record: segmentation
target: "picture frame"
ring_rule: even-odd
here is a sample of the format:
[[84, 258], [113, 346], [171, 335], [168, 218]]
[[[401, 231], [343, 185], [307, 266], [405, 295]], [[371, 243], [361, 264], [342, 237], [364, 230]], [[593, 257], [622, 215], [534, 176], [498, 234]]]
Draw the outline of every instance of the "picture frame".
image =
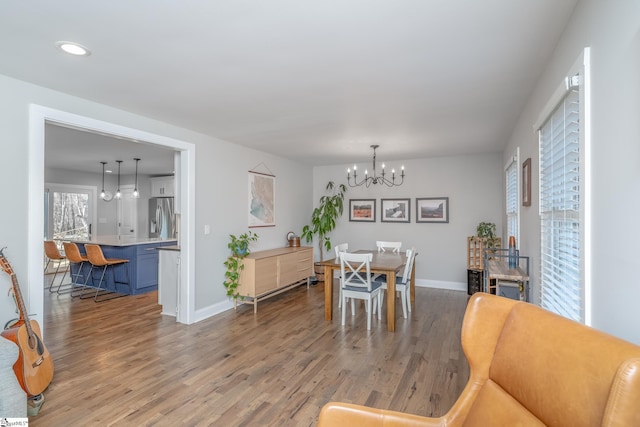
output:
[[349, 199], [349, 221], [356, 222], [376, 222], [376, 199]]
[[273, 175], [250, 171], [249, 170], [248, 188], [248, 228], [269, 227], [275, 227], [275, 176]]
[[381, 199], [381, 222], [385, 222], [410, 223], [410, 198], [402, 199]]
[[522, 165], [522, 206], [531, 206], [531, 158], [527, 158]]
[[416, 198], [416, 223], [449, 223], [449, 197], [432, 197], [430, 198]]

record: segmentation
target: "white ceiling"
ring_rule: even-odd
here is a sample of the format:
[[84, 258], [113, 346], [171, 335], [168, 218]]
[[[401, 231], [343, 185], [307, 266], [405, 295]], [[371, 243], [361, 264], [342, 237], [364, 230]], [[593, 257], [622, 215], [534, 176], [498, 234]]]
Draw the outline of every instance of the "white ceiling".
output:
[[[3, 0], [0, 4], [0, 73], [260, 150], [315, 165], [370, 161], [372, 143], [379, 144], [378, 159], [389, 160], [502, 151], [526, 100], [564, 28], [577, 0], [206, 0], [163, 1]], [[71, 40], [91, 48], [91, 57], [73, 57], [56, 50], [55, 41]], [[125, 144], [122, 156], [134, 157], [135, 144]], [[79, 153], [63, 153], [70, 159]]]

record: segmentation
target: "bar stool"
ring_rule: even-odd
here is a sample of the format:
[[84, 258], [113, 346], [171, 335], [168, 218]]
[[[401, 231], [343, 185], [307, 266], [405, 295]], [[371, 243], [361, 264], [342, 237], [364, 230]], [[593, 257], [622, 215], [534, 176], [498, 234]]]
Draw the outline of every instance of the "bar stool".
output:
[[[53, 294], [53, 285], [54, 283], [60, 268], [63, 262], [66, 261], [66, 257], [60, 253], [55, 242], [53, 241], [44, 241], [44, 248], [45, 254], [47, 258], [47, 262], [44, 269], [44, 273], [46, 273], [49, 264], [53, 262], [57, 262], [57, 266], [49, 287], [49, 292]], [[66, 266], [61, 280], [58, 290], [64, 281], [67, 271]]]
[[[110, 258], [105, 258], [101, 248], [99, 245], [91, 244], [85, 244], [85, 248], [89, 262], [91, 263], [90, 275], [93, 281], [93, 269], [96, 268], [102, 267], [102, 272], [100, 280], [96, 288], [96, 292], [93, 298], [95, 302], [100, 302], [129, 295], [127, 294], [121, 294], [100, 300], [97, 299], [100, 296], [111, 294], [118, 294], [117, 289], [117, 283], [127, 284], [130, 291], [129, 276], [128, 269], [124, 269], [127, 273], [127, 282], [118, 282], [113, 267], [130, 262], [126, 259]], [[106, 289], [106, 283], [102, 293], [100, 293], [102, 284], [104, 280], [105, 274], [109, 267], [112, 267], [112, 274], [115, 288], [113, 291]]]
[[[70, 264], [70, 269], [71, 284], [70, 293], [72, 298], [80, 296], [85, 289], [90, 275], [85, 276], [83, 272], [83, 264], [90, 262], [87, 256], [80, 253], [78, 247], [75, 243], [65, 242], [63, 245], [66, 257]], [[75, 286], [82, 286], [81, 294], [74, 295]], [[73, 273], [71, 265], [78, 265], [78, 273]], [[82, 277], [84, 280], [81, 284], [77, 281], [78, 277]]]

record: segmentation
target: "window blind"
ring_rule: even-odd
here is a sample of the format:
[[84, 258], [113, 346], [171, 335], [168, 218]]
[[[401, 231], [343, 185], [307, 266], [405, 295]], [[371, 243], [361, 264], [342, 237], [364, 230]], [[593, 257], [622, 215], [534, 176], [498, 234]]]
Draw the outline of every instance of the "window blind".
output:
[[584, 291], [581, 285], [580, 256], [581, 256], [580, 217], [581, 202], [580, 197], [580, 109], [578, 87], [572, 87], [539, 131], [540, 155], [540, 205], [541, 227], [541, 307], [571, 319], [584, 322]]
[[507, 233], [507, 238], [513, 235], [516, 239], [516, 243], [519, 247], [519, 221], [518, 217], [519, 213], [518, 206], [518, 161], [516, 156], [515, 156], [508, 166], [505, 173], [506, 189], [506, 193], [505, 197], [506, 203]]

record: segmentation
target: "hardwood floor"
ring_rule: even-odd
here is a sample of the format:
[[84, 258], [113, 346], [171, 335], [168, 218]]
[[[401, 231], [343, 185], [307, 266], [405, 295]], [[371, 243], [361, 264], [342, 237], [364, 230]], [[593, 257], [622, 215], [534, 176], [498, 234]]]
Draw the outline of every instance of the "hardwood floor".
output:
[[190, 326], [175, 323], [174, 317], [161, 316], [156, 293], [127, 297], [97, 304], [90, 300], [71, 299], [68, 295], [52, 296], [45, 290], [45, 343], [54, 358], [55, 372], [53, 382], [45, 392], [45, 402], [38, 416], [30, 419], [30, 426], [156, 425], [229, 426], [316, 426], [320, 408], [329, 401], [342, 401], [430, 416], [438, 416], [446, 412], [457, 398], [468, 378], [468, 365], [460, 347], [460, 328], [468, 297], [462, 292], [417, 288], [416, 306], [408, 319], [403, 319], [399, 308], [395, 334], [387, 332], [385, 321], [374, 318], [371, 332], [367, 332], [363, 306], [359, 306], [354, 317], [348, 315], [345, 327], [341, 327], [339, 312], [331, 323], [324, 320], [323, 285], [309, 288], [302, 286], [261, 303], [256, 316], [248, 304]]

